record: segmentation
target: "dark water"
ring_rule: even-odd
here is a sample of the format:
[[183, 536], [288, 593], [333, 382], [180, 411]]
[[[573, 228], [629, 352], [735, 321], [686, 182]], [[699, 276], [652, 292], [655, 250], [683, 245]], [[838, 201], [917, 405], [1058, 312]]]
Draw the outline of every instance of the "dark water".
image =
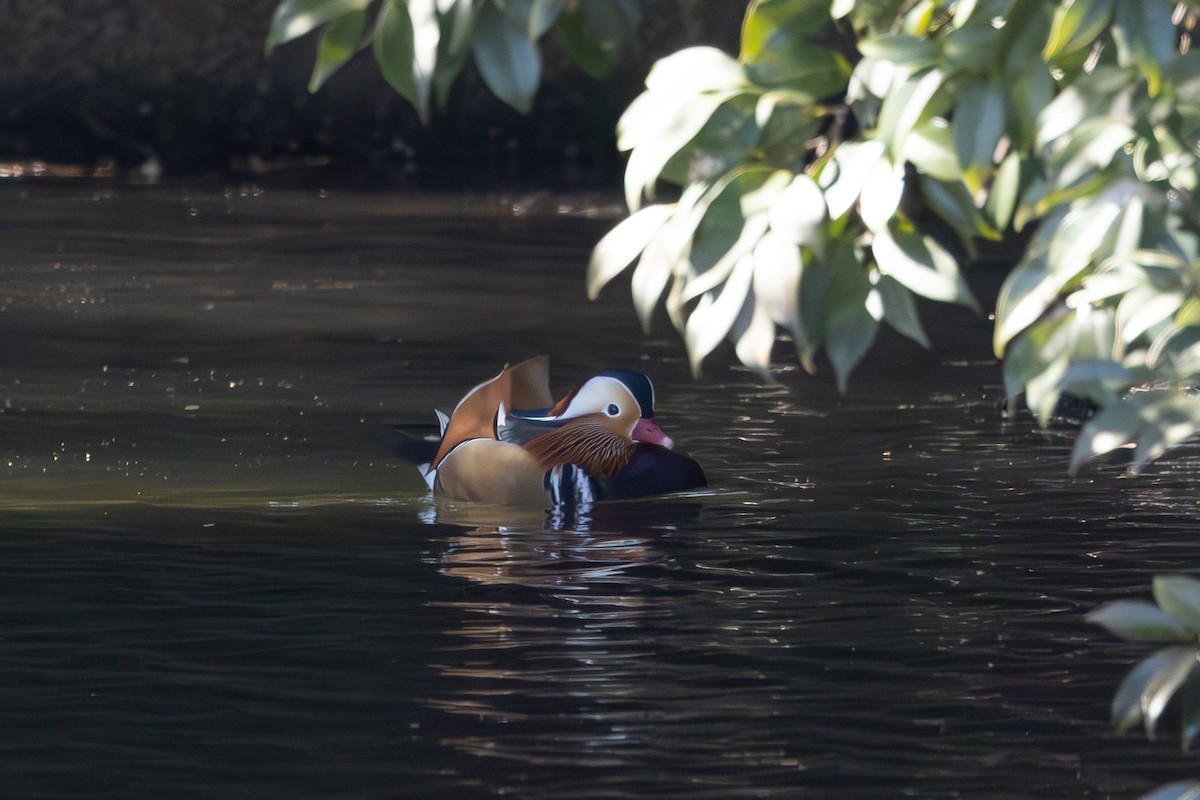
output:
[[[1115, 642], [1081, 618], [1101, 601], [1145, 593], [1152, 573], [1195, 569], [1198, 458], [1186, 453], [1133, 480], [1112, 469], [1066, 477], [1067, 441], [998, 417], [998, 372], [988, 356], [988, 322], [954, 310], [931, 309], [936, 354], [890, 339], [841, 399], [827, 375], [770, 388], [718, 362], [696, 383], [665, 323], [643, 338], [620, 287], [592, 305], [582, 298], [582, 265], [606, 222], [568, 216], [516, 215], [498, 202], [295, 192], [55, 187], [1, 187], [0, 434], [0, 796], [18, 798], [895, 798], [1129, 798], [1200, 770], [1169, 743], [1113, 735], [1106, 721], [1113, 689], [1145, 649]], [[564, 385], [601, 366], [641, 366], [656, 378], [664, 429], [705, 465], [718, 491], [693, 501], [608, 509], [565, 523], [433, 507], [414, 472], [388, 458], [378, 435], [389, 424], [423, 421], [505, 361], [549, 351]]]

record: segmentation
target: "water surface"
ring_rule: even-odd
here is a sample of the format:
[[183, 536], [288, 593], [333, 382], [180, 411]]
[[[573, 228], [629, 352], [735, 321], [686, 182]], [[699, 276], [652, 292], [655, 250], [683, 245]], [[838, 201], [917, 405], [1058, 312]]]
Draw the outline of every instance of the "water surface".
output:
[[[772, 388], [716, 359], [696, 382], [666, 321], [643, 337], [620, 285], [593, 304], [582, 298], [587, 251], [609, 222], [578, 215], [517, 215], [497, 200], [241, 189], [0, 186], [5, 251], [0, 270], [0, 789], [5, 797], [516, 798], [1125, 798], [1198, 771], [1169, 744], [1113, 735], [1106, 721], [1112, 690], [1145, 649], [1115, 642], [1081, 618], [1101, 601], [1144, 594], [1154, 572], [1190, 570], [1196, 562], [1197, 456], [1184, 452], [1135, 480], [1109, 468], [1067, 477], [1068, 441], [998, 415], [999, 373], [988, 353], [989, 321], [953, 309], [929, 308], [934, 353], [889, 337], [841, 398], [829, 378], [784, 373]], [[424, 421], [502, 364], [547, 351], [564, 386], [603, 366], [641, 367], [655, 378], [664, 429], [707, 468], [716, 490], [705, 498], [607, 508], [570, 520], [433, 506], [414, 471], [390, 458], [380, 436], [389, 425]]]

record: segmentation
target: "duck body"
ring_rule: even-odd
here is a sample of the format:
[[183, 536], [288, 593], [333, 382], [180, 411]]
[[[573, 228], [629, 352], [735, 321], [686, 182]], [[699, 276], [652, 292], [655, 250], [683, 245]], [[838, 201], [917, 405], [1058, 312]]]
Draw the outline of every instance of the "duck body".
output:
[[704, 472], [694, 460], [671, 449], [673, 444], [653, 419], [653, 387], [643, 374], [617, 369], [594, 375], [556, 403], [549, 390], [549, 358], [539, 356], [503, 369], [500, 374], [470, 390], [449, 415], [442, 415], [442, 437], [439, 442], [415, 443], [400, 453], [413, 460], [429, 458], [422, 471], [435, 497], [499, 505], [577, 506], [595, 501], [628, 499], [706, 486]]

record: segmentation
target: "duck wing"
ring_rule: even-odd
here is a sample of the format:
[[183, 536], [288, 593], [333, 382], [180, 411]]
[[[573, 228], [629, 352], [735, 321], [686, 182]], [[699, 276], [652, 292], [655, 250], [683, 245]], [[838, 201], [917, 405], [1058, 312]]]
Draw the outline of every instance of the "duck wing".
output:
[[436, 469], [449, 453], [463, 443], [475, 439], [500, 440], [497, 428], [498, 418], [505, 416], [503, 409], [512, 409], [515, 403], [542, 404], [551, 402], [549, 387], [549, 358], [543, 355], [531, 358], [512, 366], [506, 365], [497, 376], [474, 387], [462, 398], [445, 423], [443, 438], [430, 465], [431, 470]]

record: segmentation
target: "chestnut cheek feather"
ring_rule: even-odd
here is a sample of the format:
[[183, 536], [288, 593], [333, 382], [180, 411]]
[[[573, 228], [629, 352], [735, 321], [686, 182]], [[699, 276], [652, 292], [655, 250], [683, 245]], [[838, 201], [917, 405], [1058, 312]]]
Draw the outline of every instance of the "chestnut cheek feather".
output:
[[526, 444], [525, 449], [547, 469], [566, 464], [576, 464], [594, 476], [605, 477], [616, 473], [628, 464], [636, 447], [632, 441], [608, 429], [601, 421], [584, 418], [580, 418], [562, 427], [537, 437]]

